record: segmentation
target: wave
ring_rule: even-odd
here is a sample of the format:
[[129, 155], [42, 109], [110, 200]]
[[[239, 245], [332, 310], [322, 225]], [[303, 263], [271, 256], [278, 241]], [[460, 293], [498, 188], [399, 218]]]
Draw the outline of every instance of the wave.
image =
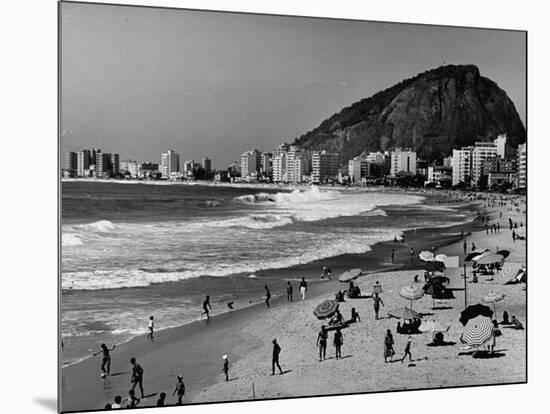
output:
[[293, 255], [283, 254], [279, 257], [253, 261], [243, 261], [234, 263], [222, 262], [207, 264], [196, 264], [190, 263], [188, 269], [177, 268], [146, 268], [107, 270], [98, 270], [63, 272], [62, 277], [62, 290], [93, 290], [144, 287], [158, 283], [174, 282], [203, 276], [222, 277], [237, 274], [245, 274], [250, 275], [262, 270], [279, 269], [313, 262], [323, 259], [348, 254], [357, 254], [370, 251], [373, 244], [393, 238], [395, 231], [369, 229], [369, 233], [361, 234], [332, 234], [320, 243], [309, 246], [302, 246], [302, 250]]
[[234, 201], [246, 204], [267, 203], [283, 204], [302, 203], [307, 202], [328, 200], [334, 198], [334, 194], [339, 194], [335, 191], [322, 191], [317, 187], [313, 186], [307, 190], [302, 190], [296, 189], [290, 192], [280, 192], [272, 194], [263, 192], [241, 196], [234, 198]]

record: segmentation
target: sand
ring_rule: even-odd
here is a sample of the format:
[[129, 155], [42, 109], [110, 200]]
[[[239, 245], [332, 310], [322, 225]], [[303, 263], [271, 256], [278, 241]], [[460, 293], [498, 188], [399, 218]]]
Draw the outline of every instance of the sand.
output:
[[[383, 363], [383, 338], [387, 328], [394, 333], [396, 357], [401, 357], [407, 336], [395, 334], [396, 319], [385, 318], [375, 321], [371, 299], [349, 299], [341, 305], [342, 314], [349, 319], [352, 306], [356, 308], [362, 320], [343, 330], [342, 360], [334, 360], [333, 333], [329, 335], [327, 360], [319, 362], [315, 343], [321, 322], [313, 314], [314, 307], [323, 300], [334, 298], [334, 292], [347, 286], [335, 281], [313, 284], [307, 299], [289, 304], [282, 298], [276, 298], [269, 310], [262, 304], [213, 318], [209, 324], [202, 322], [160, 332], [153, 344], [143, 336], [117, 347], [113, 354], [112, 376], [103, 381], [99, 377], [100, 356], [63, 369], [62, 382], [62, 411], [102, 408], [117, 395], [126, 396], [130, 385], [129, 358], [135, 356], [145, 369], [144, 382], [146, 398], [140, 406], [153, 406], [161, 390], [168, 394], [167, 403], [174, 404], [176, 399], [171, 396], [178, 374], [183, 374], [188, 390], [184, 400], [185, 404], [219, 401], [227, 401], [411, 389], [522, 382], [526, 381], [526, 332], [503, 328], [503, 336], [498, 338], [495, 359], [474, 359], [469, 351], [461, 350], [462, 344], [437, 348], [427, 346], [431, 339], [431, 333], [414, 335], [411, 350], [414, 362]], [[397, 294], [400, 288], [413, 282], [414, 275], [423, 273], [409, 265], [407, 242], [400, 251], [396, 248], [396, 261], [405, 264], [402, 269], [360, 277], [357, 282], [363, 291], [370, 291], [375, 280], [380, 280], [384, 290], [382, 297], [385, 305], [380, 314], [385, 317], [387, 310], [409, 304]], [[468, 284], [468, 304], [478, 303], [484, 294], [496, 289], [505, 292], [506, 298], [497, 304], [498, 319], [502, 319], [502, 310], [515, 315], [526, 325], [526, 292], [523, 285], [503, 285], [511, 276], [510, 271], [496, 276], [491, 280], [484, 276], [477, 284]], [[507, 261], [519, 265], [525, 263], [525, 241], [513, 241], [507, 225], [508, 217], [525, 224], [524, 206], [518, 212], [503, 207], [486, 209], [491, 218], [497, 218], [502, 210], [501, 232], [487, 235], [484, 230], [475, 232], [467, 238], [469, 250], [472, 241], [479, 247], [506, 249], [513, 251]], [[463, 328], [458, 319], [464, 306], [464, 293], [457, 290], [455, 299], [436, 303], [442, 309], [432, 310], [432, 297], [426, 296], [414, 302], [414, 310], [428, 314], [425, 320], [434, 319], [450, 326], [445, 340], [457, 342]], [[462, 255], [462, 241], [447, 229], [435, 229], [433, 242], [439, 253]], [[276, 337], [282, 348], [280, 363], [286, 374], [271, 376], [271, 341]], [[415, 248], [426, 248], [432, 241], [426, 233], [421, 241], [407, 236]], [[222, 370], [224, 353], [229, 356], [231, 381], [225, 382]], [[370, 255], [348, 257], [350, 267], [356, 267]], [[382, 243], [376, 251], [385, 256], [394, 243]]]

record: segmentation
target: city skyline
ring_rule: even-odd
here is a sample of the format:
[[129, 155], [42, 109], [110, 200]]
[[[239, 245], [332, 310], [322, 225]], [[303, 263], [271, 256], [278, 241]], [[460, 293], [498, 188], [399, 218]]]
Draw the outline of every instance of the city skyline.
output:
[[216, 13], [181, 10], [146, 9], [86, 4], [62, 4], [62, 107], [61, 152], [76, 151], [82, 148], [105, 147], [127, 159], [160, 162], [160, 154], [170, 148], [181, 155], [183, 161], [208, 156], [213, 160], [212, 168], [221, 169], [238, 160], [243, 148], [260, 148], [269, 152], [282, 142], [291, 142], [343, 107], [420, 72], [444, 64], [476, 64], [482, 74], [494, 80], [508, 93], [525, 124], [525, 34], [520, 32], [317, 19], [298, 19], [293, 17]]

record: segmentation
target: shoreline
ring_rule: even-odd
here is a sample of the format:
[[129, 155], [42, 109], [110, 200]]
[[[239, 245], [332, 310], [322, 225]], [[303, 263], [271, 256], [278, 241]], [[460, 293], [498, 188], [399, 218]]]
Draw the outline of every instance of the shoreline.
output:
[[[191, 322], [172, 328], [168, 328], [157, 332], [154, 344], [149, 343], [143, 335], [136, 336], [119, 345], [113, 355], [113, 360], [118, 360], [120, 355], [135, 355], [140, 362], [141, 356], [151, 358], [149, 366], [159, 366], [158, 348], [163, 347], [163, 357], [168, 352], [176, 358], [181, 357], [181, 348], [195, 348], [202, 343], [222, 342], [224, 349], [219, 349], [219, 355], [227, 352], [227, 348], [231, 349], [232, 364], [243, 358], [251, 345], [251, 338], [243, 336], [242, 331], [236, 336], [231, 327], [251, 322], [259, 315], [268, 311], [261, 302], [246, 307], [216, 315], [206, 324], [204, 320]], [[323, 264], [332, 267], [334, 277], [347, 268], [361, 267], [368, 272], [385, 273], [396, 270], [395, 266], [381, 260], [387, 258], [391, 249], [400, 246], [396, 250], [396, 262], [404, 262], [399, 271], [410, 268], [408, 248], [414, 242], [416, 252], [435, 246], [439, 248], [452, 244], [459, 235], [440, 234], [442, 229], [459, 233], [459, 228], [464, 228], [466, 233], [476, 227], [477, 218], [466, 224], [455, 224], [445, 227], [425, 228], [405, 231], [406, 244], [385, 241], [374, 244], [368, 252], [360, 254], [348, 254], [321, 260], [284, 269], [273, 269], [256, 273], [258, 278], [269, 277], [280, 278], [284, 274], [292, 274], [296, 277], [314, 271], [316, 275]], [[102, 408], [96, 397], [105, 393], [100, 390], [101, 382], [97, 380], [97, 375], [99, 362], [95, 358], [89, 357], [62, 368], [63, 384], [63, 411]], [[209, 357], [197, 358], [195, 367], [187, 367], [187, 371], [198, 372], [205, 371], [210, 374], [195, 379], [188, 383], [189, 391], [188, 398], [192, 398], [202, 390], [216, 382], [220, 370], [210, 368]], [[308, 296], [306, 302], [334, 292], [335, 285], [340, 286], [336, 280], [330, 281], [311, 281]], [[156, 375], [152, 381], [156, 384], [165, 384], [164, 391], [170, 389], [171, 383], [177, 372], [167, 375], [165, 371], [162, 376]], [[84, 392], [64, 384], [82, 382], [96, 390]], [[286, 300], [280, 295], [272, 300], [274, 311]], [[88, 373], [85, 380], [80, 378], [84, 372]], [[147, 369], [146, 379], [150, 376], [151, 368]], [[477, 204], [470, 204], [471, 209], [478, 208]], [[119, 371], [117, 364], [113, 363], [115, 371]], [[100, 401], [109, 400], [105, 394]], [[143, 402], [150, 406], [154, 401]], [[126, 395], [126, 391], [120, 391], [120, 395]], [[169, 367], [165, 367], [158, 372], [164, 371]]]

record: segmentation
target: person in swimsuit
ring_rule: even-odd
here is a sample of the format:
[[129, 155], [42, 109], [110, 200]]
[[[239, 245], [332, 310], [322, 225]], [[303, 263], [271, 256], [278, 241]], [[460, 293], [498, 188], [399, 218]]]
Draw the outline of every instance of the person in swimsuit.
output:
[[178, 375], [177, 380], [177, 384], [175, 389], [173, 393], [173, 395], [177, 395], [178, 398], [177, 405], [182, 405], [182, 399], [185, 393], [185, 385], [183, 381], [183, 377], [180, 375]]
[[324, 360], [326, 357], [326, 351], [328, 334], [324, 325], [321, 325], [321, 330], [318, 335], [317, 341], [317, 345], [319, 348], [319, 361]]
[[340, 328], [337, 328], [337, 329], [334, 335], [334, 339], [333, 342], [335, 347], [336, 355], [336, 359], [342, 358], [341, 353], [341, 347], [343, 343], [343, 336]]
[[379, 318], [380, 303], [383, 307], [384, 305], [384, 304], [378, 293], [374, 293], [373, 298], [373, 304], [375, 315], [375, 319], [378, 320]]
[[228, 381], [229, 381], [229, 364], [228, 357], [227, 355], [223, 355], [224, 364], [223, 365], [223, 371], [225, 375], [225, 380]]
[[293, 287], [290, 281], [289, 282], [288, 280], [286, 289], [287, 295], [287, 301], [292, 302], [293, 300]]
[[204, 314], [206, 314], [207, 319], [209, 319], [209, 311], [211, 310], [210, 299], [208, 294], [203, 302], [202, 308], [203, 306], [203, 313], [202, 311], [201, 316]]
[[141, 393], [141, 397], [144, 398], [143, 383], [143, 375], [144, 371], [142, 367], [137, 363], [135, 358], [131, 357], [130, 362], [132, 366], [132, 374], [131, 379], [132, 387], [131, 391], [133, 392], [136, 386], [139, 386]]
[[393, 348], [394, 341], [390, 329], [387, 329], [386, 335], [384, 341], [384, 359], [386, 363], [387, 361], [388, 356], [389, 357], [391, 363], [393, 360], [393, 356], [395, 352]]
[[152, 316], [151, 315], [149, 319], [149, 323], [148, 327], [149, 329], [149, 333], [147, 336], [148, 339], [154, 340], [154, 317]]
[[407, 356], [408, 355], [411, 362], [412, 362], [412, 356], [410, 351], [412, 339], [413, 338], [409, 335], [407, 339], [407, 343], [406, 344], [403, 359], [402, 357], [401, 362], [403, 362]]
[[278, 368], [281, 375], [283, 374], [283, 372], [280, 366], [279, 361], [279, 355], [281, 351], [281, 347], [277, 343], [276, 339], [273, 339], [272, 344], [273, 342], [272, 362], [272, 375], [276, 374], [275, 373], [275, 365]]
[[109, 349], [104, 343], [102, 344], [101, 345], [101, 350], [93, 354], [93, 356], [95, 356], [101, 353], [103, 353], [103, 355], [101, 369], [102, 372], [101, 377], [104, 378], [110, 374], [110, 368], [111, 362], [110, 351], [113, 351], [117, 345], [113, 345], [113, 347]]
[[268, 308], [270, 307], [270, 303], [269, 303], [271, 295], [269, 289], [267, 285], [265, 285], [265, 302]]

